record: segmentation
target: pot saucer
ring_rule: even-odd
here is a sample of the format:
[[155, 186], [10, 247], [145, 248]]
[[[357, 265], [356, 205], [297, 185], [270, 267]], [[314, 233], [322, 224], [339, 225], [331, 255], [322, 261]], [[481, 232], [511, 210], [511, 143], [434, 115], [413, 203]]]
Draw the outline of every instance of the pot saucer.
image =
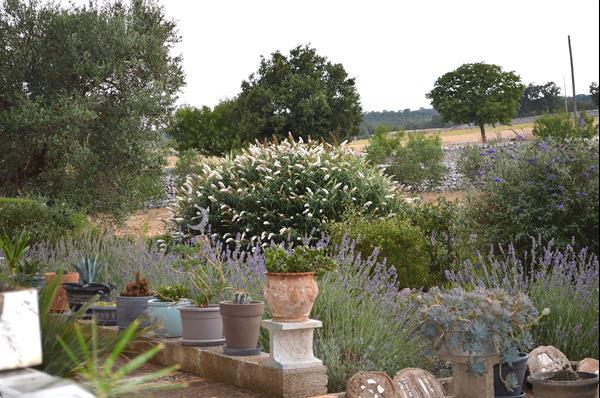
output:
[[206, 347], [213, 346], [219, 346], [224, 344], [225, 342], [225, 338], [216, 339], [210, 340], [205, 340], [187, 339], [181, 338], [181, 342], [183, 345], [190, 346], [202, 346]]
[[258, 355], [262, 352], [260, 347], [258, 347], [254, 349], [241, 349], [229, 348], [226, 346], [223, 347], [223, 352], [225, 355], [232, 356], [254, 356]]

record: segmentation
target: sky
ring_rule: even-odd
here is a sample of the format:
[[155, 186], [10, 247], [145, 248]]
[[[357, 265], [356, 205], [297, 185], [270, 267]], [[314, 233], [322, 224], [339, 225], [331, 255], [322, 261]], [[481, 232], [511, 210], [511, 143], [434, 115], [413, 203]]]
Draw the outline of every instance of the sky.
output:
[[158, 0], [164, 7], [166, 14], [177, 22], [181, 41], [173, 50], [175, 54], [181, 54], [187, 83], [180, 94], [179, 103], [197, 106], [213, 106], [221, 100], [235, 96], [239, 91], [241, 82], [258, 69], [261, 54], [267, 56], [277, 50], [286, 53], [299, 44], [309, 44], [332, 62], [342, 63], [350, 76], [355, 78], [364, 111], [396, 110], [431, 106], [425, 96], [439, 76], [465, 63], [484, 62], [501, 65], [504, 69], [517, 72], [525, 83], [554, 81], [562, 88], [566, 78], [567, 90], [571, 94], [569, 57], [567, 35], [572, 38], [577, 93], [588, 93], [590, 82], [599, 80], [599, 0], [593, 0], [494, 0], [416, 0], [412, 1], [296, 0]]

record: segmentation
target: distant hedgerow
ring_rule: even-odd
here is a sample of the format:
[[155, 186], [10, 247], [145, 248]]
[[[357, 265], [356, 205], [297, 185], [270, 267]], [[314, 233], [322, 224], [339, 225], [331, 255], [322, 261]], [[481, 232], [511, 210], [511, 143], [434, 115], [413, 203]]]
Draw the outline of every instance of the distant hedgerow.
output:
[[213, 166], [205, 165], [200, 175], [190, 176], [181, 189], [174, 207], [174, 235], [185, 238], [199, 234], [198, 230], [203, 211], [207, 212], [211, 233], [227, 242], [238, 240], [244, 242], [299, 240], [305, 236], [320, 237], [325, 223], [340, 220], [344, 212], [351, 211], [361, 214], [392, 214], [397, 208], [394, 183], [379, 170], [348, 150], [310, 140], [306, 143], [290, 138], [280, 143], [254, 144], [238, 155]]

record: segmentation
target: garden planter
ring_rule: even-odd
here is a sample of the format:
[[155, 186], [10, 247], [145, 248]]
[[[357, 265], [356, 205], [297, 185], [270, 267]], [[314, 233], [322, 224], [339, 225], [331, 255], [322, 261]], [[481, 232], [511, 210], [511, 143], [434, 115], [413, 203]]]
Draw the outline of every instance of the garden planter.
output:
[[306, 272], [304, 273], [267, 273], [267, 281], [264, 290], [264, 296], [272, 315], [273, 321], [280, 322], [303, 322], [308, 320], [314, 303], [319, 291], [314, 272]]
[[184, 345], [203, 346], [215, 346], [222, 345], [225, 341], [223, 334], [223, 325], [218, 305], [210, 305], [207, 307], [199, 307], [194, 305], [184, 306], [179, 308], [182, 326], [182, 342]]
[[112, 326], [117, 325], [117, 306], [92, 306], [91, 308], [92, 314], [95, 320], [96, 324], [103, 326]]
[[233, 355], [257, 355], [260, 351], [257, 347], [258, 340], [264, 309], [264, 302], [251, 302], [247, 304], [237, 304], [225, 301], [220, 303], [220, 313], [222, 317], [223, 327], [223, 331], [226, 341], [224, 350], [226, 354]]
[[[143, 296], [139, 297], [131, 296], [117, 296], [117, 326], [121, 329], [127, 328], [134, 320], [143, 315], [144, 315], [147, 308], [147, 304], [149, 300], [154, 298], [154, 296]], [[140, 324], [144, 327], [148, 325], [147, 319]]]
[[599, 378], [597, 374], [582, 372], [576, 372], [582, 380], [574, 381], [552, 381], [547, 379], [551, 377], [557, 372], [546, 372], [528, 376], [527, 381], [533, 385], [533, 391], [535, 398], [598, 398], [598, 390]]
[[0, 293], [0, 371], [15, 369], [38, 365], [42, 363], [42, 351], [38, 303], [38, 293], [36, 289], [29, 288]]
[[[496, 397], [520, 397], [523, 391], [523, 386], [527, 369], [527, 363], [529, 356], [525, 353], [521, 353], [519, 359], [510, 366], [507, 364], [498, 365], [494, 366], [494, 391]], [[512, 392], [509, 392], [506, 388], [500, 377], [500, 372], [501, 370], [502, 379], [506, 380], [507, 374], [514, 373], [519, 381], [519, 387]]]
[[[94, 283], [86, 285], [82, 285], [78, 283], [67, 283], [62, 285], [66, 292], [69, 305], [69, 309], [73, 312], [77, 312], [82, 306], [91, 301], [94, 297], [98, 295], [100, 300], [107, 300], [112, 290], [110, 286], [104, 284]], [[93, 313], [89, 308], [85, 315], [90, 315]]]
[[[79, 274], [75, 272], [68, 272], [70, 273], [60, 274], [60, 284], [57, 289], [51, 303], [50, 308], [50, 312], [64, 312], [69, 308], [66, 290], [62, 286], [63, 284], [68, 283], [75, 283], [79, 282]], [[56, 272], [44, 273], [45, 281], [46, 285], [50, 286], [56, 278]]]
[[19, 284], [23, 286], [28, 287], [34, 288], [38, 290], [41, 290], [45, 285], [45, 276], [36, 274], [37, 275], [28, 275], [24, 277], [19, 279]]
[[150, 323], [160, 323], [160, 328], [155, 331], [156, 334], [165, 337], [181, 337], [182, 333], [182, 324], [179, 309], [184, 306], [190, 305], [190, 301], [186, 300], [175, 302], [163, 302], [157, 299], [150, 299], [147, 304], [147, 313]]

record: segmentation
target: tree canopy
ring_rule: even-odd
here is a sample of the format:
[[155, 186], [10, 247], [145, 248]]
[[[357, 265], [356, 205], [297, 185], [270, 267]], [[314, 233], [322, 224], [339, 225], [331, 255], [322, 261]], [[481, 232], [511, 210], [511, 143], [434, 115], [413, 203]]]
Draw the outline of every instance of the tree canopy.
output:
[[519, 116], [533, 116], [545, 113], [555, 113], [560, 110], [561, 104], [560, 89], [553, 81], [538, 85], [531, 83], [525, 88], [519, 112]]
[[321, 139], [331, 142], [357, 134], [362, 120], [362, 113], [359, 95], [356, 89], [354, 79], [350, 78], [342, 65], [332, 63], [308, 46], [296, 46], [287, 56], [278, 51], [271, 54], [271, 59], [262, 57], [258, 71], [242, 82], [240, 94], [237, 99], [240, 111], [239, 127], [241, 136], [244, 141], [253, 141], [257, 139], [285, 138], [291, 132], [294, 137]]
[[597, 108], [599, 105], [600, 98], [599, 87], [597, 83], [593, 82], [590, 86], [589, 88], [590, 94], [594, 103]]
[[451, 121], [457, 123], [473, 123], [480, 127], [483, 142], [486, 143], [485, 124], [508, 123], [517, 113], [524, 89], [519, 76], [513, 72], [504, 72], [500, 66], [491, 64], [479, 63], [463, 64], [454, 71], [449, 72], [438, 78], [432, 91], [427, 94], [427, 98], [431, 99], [433, 107], [440, 113], [445, 121]]
[[54, 3], [26, 2], [6, 0], [0, 6], [0, 130], [2, 146], [0, 153], [0, 195], [28, 194], [44, 196], [51, 201], [61, 201], [87, 211], [123, 215], [163, 189], [160, 180], [164, 151], [161, 129], [170, 113], [178, 90], [184, 83], [179, 57], [170, 55], [171, 46], [179, 40], [174, 22], [167, 20], [161, 7], [141, 0], [134, 0], [128, 5], [118, 2], [106, 2], [63, 8]]

